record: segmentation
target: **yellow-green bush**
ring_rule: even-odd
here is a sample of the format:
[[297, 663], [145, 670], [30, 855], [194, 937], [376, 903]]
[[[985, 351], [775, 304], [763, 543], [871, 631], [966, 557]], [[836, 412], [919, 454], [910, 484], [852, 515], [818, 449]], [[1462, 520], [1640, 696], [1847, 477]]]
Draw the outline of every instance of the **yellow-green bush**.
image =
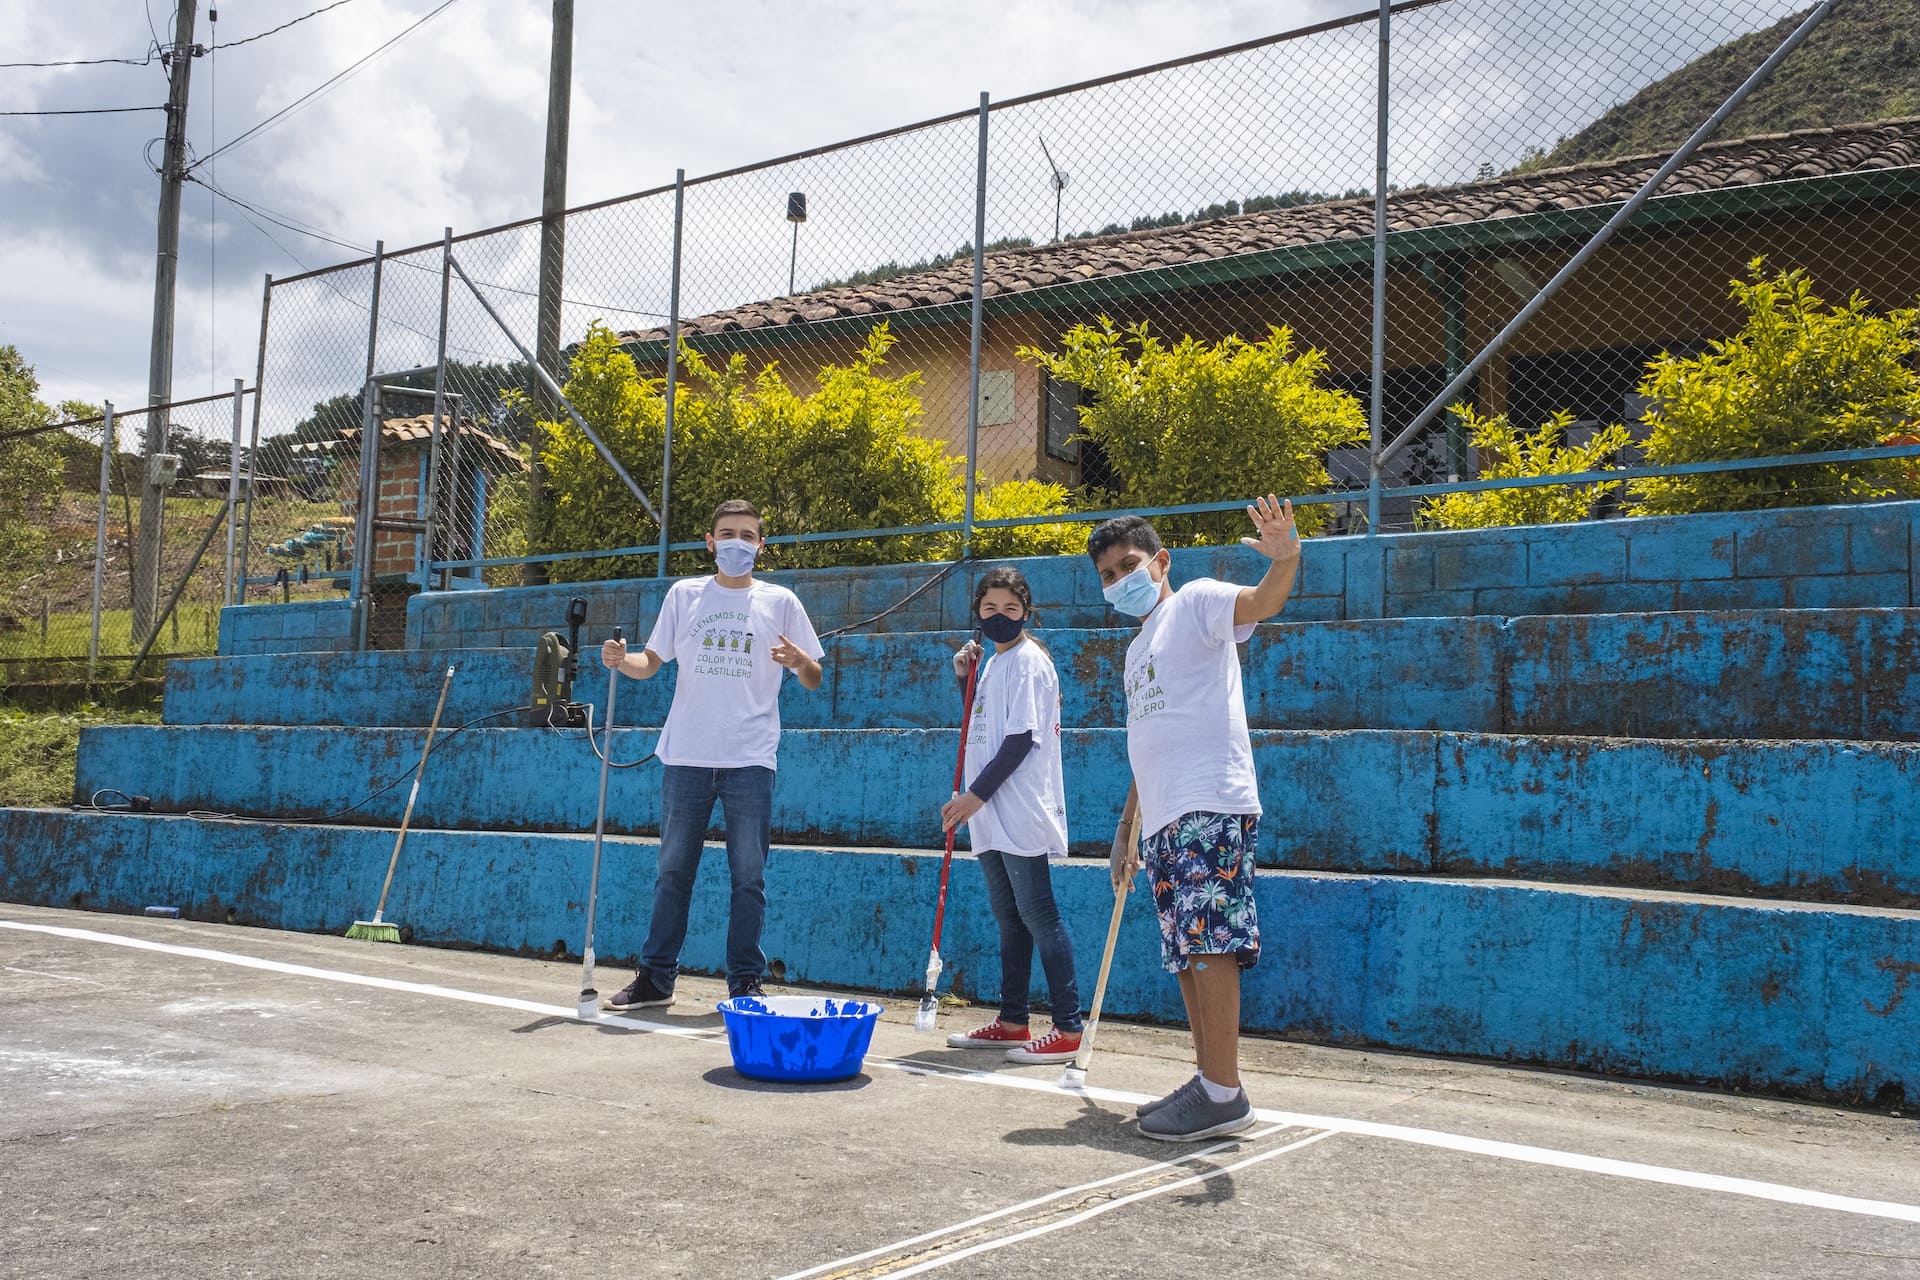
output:
[[[1298, 495], [1326, 491], [1331, 484], [1325, 461], [1327, 451], [1365, 442], [1368, 422], [1357, 398], [1321, 385], [1328, 361], [1318, 349], [1296, 352], [1291, 329], [1275, 326], [1257, 343], [1233, 335], [1211, 343], [1187, 335], [1169, 347], [1150, 334], [1146, 321], [1122, 328], [1103, 315], [1095, 326], [1077, 325], [1064, 335], [1058, 352], [1023, 346], [1018, 354], [1053, 377], [1092, 393], [1093, 402], [1080, 408], [1081, 432], [1101, 446], [1121, 482], [1120, 505], [1131, 507], [1209, 502], [1264, 493]], [[1232, 543], [1247, 532], [1244, 515], [1231, 512], [1156, 520], [1159, 531], [1175, 540], [1203, 544]], [[1303, 534], [1318, 530], [1331, 515], [1324, 506], [1299, 508], [1298, 518]]]
[[[1482, 417], [1469, 406], [1456, 405], [1451, 408], [1483, 458], [1478, 479], [1501, 479], [1574, 474], [1607, 468], [1613, 455], [1631, 441], [1625, 426], [1613, 424], [1583, 447], [1565, 447], [1562, 442], [1573, 417], [1563, 410], [1529, 434], [1514, 428], [1504, 414]], [[1420, 523], [1434, 528], [1459, 529], [1571, 522], [1586, 518], [1596, 498], [1621, 487], [1618, 481], [1569, 486], [1560, 485], [1442, 495], [1425, 501], [1420, 512]]]
[[[1920, 315], [1913, 308], [1874, 314], [1867, 299], [1855, 294], [1843, 305], [1829, 307], [1813, 292], [1814, 282], [1803, 269], [1766, 274], [1764, 259], [1754, 259], [1746, 279], [1732, 282], [1731, 294], [1748, 316], [1741, 330], [1691, 359], [1665, 354], [1651, 363], [1639, 390], [1658, 404], [1645, 418], [1651, 429], [1645, 448], [1649, 461], [1660, 465], [1865, 448], [1881, 444], [1920, 417], [1920, 374], [1913, 365], [1920, 342]], [[1812, 505], [1901, 496], [1916, 492], [1910, 459], [1697, 474], [1633, 481], [1641, 514], [1666, 514]]]

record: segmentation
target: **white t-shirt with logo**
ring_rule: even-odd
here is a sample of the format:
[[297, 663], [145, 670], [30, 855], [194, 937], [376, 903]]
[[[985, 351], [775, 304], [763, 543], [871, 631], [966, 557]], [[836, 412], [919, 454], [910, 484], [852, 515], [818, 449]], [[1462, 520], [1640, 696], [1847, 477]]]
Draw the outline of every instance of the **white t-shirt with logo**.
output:
[[657, 746], [663, 764], [707, 768], [774, 767], [780, 731], [778, 699], [785, 668], [773, 660], [771, 651], [782, 634], [817, 661], [825, 653], [801, 602], [788, 588], [754, 579], [746, 588], [725, 588], [712, 575], [677, 581], [667, 592], [646, 647], [663, 659], [680, 662], [671, 708]]
[[1257, 815], [1261, 812], [1243, 697], [1241, 669], [1236, 644], [1250, 638], [1254, 627], [1234, 625], [1233, 614], [1240, 587], [1203, 577], [1187, 583], [1153, 610], [1128, 648], [1125, 668], [1128, 752], [1139, 795], [1143, 837], [1158, 832], [1188, 811]]
[[1066, 857], [1067, 835], [1060, 737], [1060, 689], [1052, 659], [1031, 639], [987, 657], [978, 677], [966, 749], [964, 778], [970, 787], [1010, 734], [1033, 733], [1034, 746], [968, 824], [971, 848], [1025, 856]]

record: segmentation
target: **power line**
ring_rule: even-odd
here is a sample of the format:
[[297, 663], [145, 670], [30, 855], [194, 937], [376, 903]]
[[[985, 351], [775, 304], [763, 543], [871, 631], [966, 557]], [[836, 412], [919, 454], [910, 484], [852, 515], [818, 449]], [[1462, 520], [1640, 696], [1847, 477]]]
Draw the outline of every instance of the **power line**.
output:
[[164, 104], [153, 106], [83, 109], [6, 111], [0, 112], [0, 116], [61, 116], [106, 114], [168, 110]]
[[47, 68], [117, 64], [136, 66], [146, 66], [152, 64], [158, 46], [150, 47], [145, 57], [138, 60], [127, 58], [108, 58], [36, 62], [18, 62], [0, 63], [0, 69], [25, 68]]
[[329, 4], [255, 35], [234, 41], [210, 46], [210, 51], [227, 48], [235, 47], [263, 39], [309, 19], [351, 2], [351, 0], [336, 0]]
[[206, 163], [216, 156], [243, 143], [320, 95], [416, 31], [459, 0], [445, 1], [405, 29], [324, 82], [200, 159], [195, 166]]

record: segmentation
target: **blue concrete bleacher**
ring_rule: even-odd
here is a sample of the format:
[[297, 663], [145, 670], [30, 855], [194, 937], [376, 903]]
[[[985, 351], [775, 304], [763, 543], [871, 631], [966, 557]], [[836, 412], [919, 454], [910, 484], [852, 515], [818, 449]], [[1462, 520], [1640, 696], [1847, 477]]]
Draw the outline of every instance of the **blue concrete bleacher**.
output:
[[[1309, 541], [1296, 600], [1242, 649], [1263, 799], [1260, 891], [1268, 951], [1246, 986], [1248, 1026], [1298, 1036], [1863, 1099], [1920, 1089], [1920, 914], [1920, 819], [1910, 815], [1920, 764], [1917, 503]], [[105, 787], [152, 796], [158, 810], [281, 814], [327, 824], [274, 826], [201, 817], [0, 810], [5, 897], [120, 911], [169, 900], [204, 918], [333, 931], [371, 908], [407, 788], [334, 816], [413, 763], [447, 664], [458, 669], [443, 724], [456, 726], [527, 701], [533, 643], [584, 595], [590, 645], [618, 626], [643, 637], [665, 584], [641, 581], [429, 594], [411, 603], [404, 652], [347, 653], [353, 614], [341, 601], [226, 610], [220, 656], [170, 666], [162, 725], [87, 729], [75, 779], [80, 800]], [[947, 663], [965, 628], [972, 567], [871, 629], [832, 640], [822, 689], [786, 688], [767, 947], [784, 979], [883, 991], [911, 989], [924, 965], [940, 834], [932, 815], [950, 782], [959, 700]], [[508, 717], [478, 724], [435, 747], [390, 910], [421, 941], [547, 952], [578, 948], [597, 765], [580, 735], [522, 728]], [[1069, 815], [1077, 848], [1104, 848], [1126, 780], [1117, 674], [1128, 638], [1082, 556], [1023, 562], [1062, 681]], [[658, 780], [651, 766], [613, 775], [599, 952], [606, 958], [638, 949], [648, 905]], [[936, 570], [915, 565], [783, 573], [824, 631], [876, 614]], [[994, 934], [971, 860], [960, 860], [945, 955], [960, 990], [991, 994], [999, 981]], [[1178, 993], [1158, 966], [1149, 910], [1130, 911], [1108, 1005], [1115, 1013], [1176, 1019]], [[1095, 965], [1109, 900], [1103, 861], [1076, 859], [1055, 874], [1085, 968]], [[615, 758], [645, 755], [671, 697], [672, 668], [652, 682], [621, 682]], [[719, 968], [724, 863], [707, 860], [688, 963]], [[1207, 573], [1249, 582], [1263, 562], [1230, 546], [1176, 552], [1176, 579]], [[590, 653], [575, 695], [599, 707], [606, 678]]]

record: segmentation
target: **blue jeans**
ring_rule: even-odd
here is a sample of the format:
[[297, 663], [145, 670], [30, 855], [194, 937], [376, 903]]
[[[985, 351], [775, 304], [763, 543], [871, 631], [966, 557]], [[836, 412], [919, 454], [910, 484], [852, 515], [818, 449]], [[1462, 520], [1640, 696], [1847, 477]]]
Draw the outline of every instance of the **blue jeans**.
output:
[[671, 990], [679, 969], [679, 956], [688, 930], [690, 903], [696, 874], [717, 799], [723, 812], [726, 849], [732, 885], [726, 952], [726, 975], [730, 986], [763, 976], [766, 959], [759, 946], [765, 914], [764, 868], [769, 847], [774, 770], [761, 766], [721, 769], [663, 765], [660, 842], [653, 910], [639, 968], [664, 990]]
[[1029, 1021], [1032, 960], [1037, 945], [1049, 988], [1053, 1024], [1064, 1031], [1079, 1032], [1082, 1028], [1072, 947], [1052, 892], [1048, 859], [1043, 856], [1019, 856], [988, 849], [976, 855], [985, 879], [991, 907], [1000, 929], [1003, 998], [998, 1018], [1005, 1023], [1025, 1026]]

